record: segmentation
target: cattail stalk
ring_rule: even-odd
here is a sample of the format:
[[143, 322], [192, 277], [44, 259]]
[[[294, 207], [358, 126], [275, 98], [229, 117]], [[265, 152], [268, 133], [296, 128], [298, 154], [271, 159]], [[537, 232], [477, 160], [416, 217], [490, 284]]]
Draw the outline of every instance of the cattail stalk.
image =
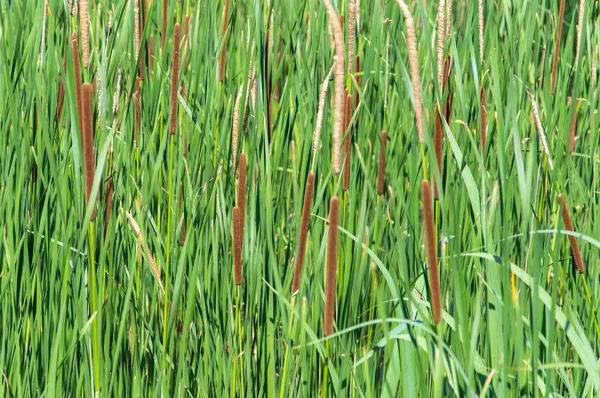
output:
[[298, 292], [302, 275], [302, 269], [305, 256], [306, 245], [312, 201], [314, 190], [314, 183], [315, 175], [311, 170], [308, 175], [306, 185], [301, 220], [298, 250], [296, 257], [296, 262], [292, 285], [292, 293]]
[[480, 123], [481, 133], [481, 151], [482, 155], [484, 154], [486, 145], [487, 133], [487, 119], [486, 96], [486, 92], [484, 87], [482, 86], [480, 90], [480, 115], [481, 119]]
[[344, 112], [344, 51], [343, 32], [335, 10], [329, 0], [322, 0], [327, 11], [330, 23], [332, 27], [336, 50], [335, 52], [337, 59], [334, 71], [334, 116], [333, 139], [333, 160], [332, 164], [333, 172], [337, 175], [341, 170], [341, 151], [340, 151]]
[[559, 12], [558, 23], [555, 40], [555, 47], [553, 57], [553, 66], [551, 78], [551, 92], [552, 96], [555, 93], [558, 64], [558, 59], [560, 51], [560, 45], [562, 30], [563, 23], [565, 10], [565, 0], [561, 0]]
[[336, 61], [334, 59], [334, 63], [330, 69], [326, 77], [322, 83], [320, 87], [321, 87], [319, 99], [317, 115], [315, 129], [313, 135], [313, 152], [316, 153], [318, 149], [318, 146], [320, 138], [320, 134], [322, 126], [326, 96], [328, 86], [331, 75], [335, 66]]
[[[86, 83], [82, 85], [83, 101], [82, 111], [83, 117], [83, 131], [82, 138], [83, 148], [84, 170], [85, 187], [86, 207], [89, 206], [90, 199], [94, 177], [93, 125], [93, 112], [92, 101], [93, 89], [91, 83]], [[96, 212], [95, 207], [92, 213], [91, 220], [94, 220]]]
[[344, 144], [344, 154], [345, 158], [344, 160], [343, 183], [343, 190], [347, 191], [349, 186], [350, 170], [351, 143], [351, 128], [349, 128], [350, 123], [352, 115], [352, 99], [351, 95], [347, 92], [346, 96], [345, 105], [344, 128], [345, 135]]
[[225, 0], [225, 3], [223, 11], [223, 16], [222, 37], [223, 43], [220, 57], [219, 76], [219, 81], [223, 83], [225, 72], [225, 67], [227, 47], [226, 39], [227, 27], [228, 12], [229, 6], [229, 0]]
[[383, 130], [380, 134], [380, 146], [378, 166], [378, 181], [377, 185], [378, 195], [383, 195], [384, 191], [385, 181], [386, 157], [385, 154], [387, 143], [387, 131]]
[[551, 171], [553, 170], [553, 162], [552, 162], [547, 143], [546, 138], [541, 122], [537, 105], [532, 93], [528, 89], [527, 91], [532, 102], [532, 106], [534, 115], [535, 123], [536, 128], [539, 134], [542, 147], [543, 150], [546, 155], [548, 163], [548, 166]]
[[111, 214], [112, 210], [112, 205], [114, 193], [114, 186], [112, 180], [112, 176], [109, 176], [105, 183], [106, 198], [107, 198], [105, 215], [104, 232], [104, 237], [106, 234]]
[[241, 239], [243, 244], [245, 221], [246, 190], [247, 175], [246, 164], [247, 160], [246, 158], [246, 154], [242, 152], [240, 156], [240, 160], [238, 172], [238, 181], [237, 200], [237, 204], [240, 209], [241, 219]]
[[82, 108], [82, 87], [80, 66], [79, 59], [79, 50], [78, 39], [75, 31], [72, 35], [72, 41], [73, 63], [74, 71], [75, 89], [78, 118], [80, 129], [83, 133]]
[[330, 201], [329, 224], [328, 238], [327, 259], [325, 295], [324, 335], [327, 337], [333, 333], [333, 325], [336, 300], [336, 284], [338, 240], [339, 206], [339, 198], [334, 196]]
[[402, 12], [405, 19], [406, 25], [408, 44], [409, 61], [411, 80], [414, 92], [415, 108], [418, 137], [421, 144], [425, 144], [425, 138], [423, 126], [423, 115], [420, 83], [418, 59], [416, 33], [415, 34], [414, 20], [410, 11], [404, 0], [396, 0]]
[[582, 35], [584, 14], [585, 10], [585, 0], [580, 0], [579, 12], [578, 17], [578, 22], [576, 28], [577, 33], [576, 40], [576, 52], [574, 65], [576, 70], [578, 67], [578, 63], [580, 52], [581, 37]]
[[82, 46], [82, 50], [83, 66], [88, 69], [89, 65], [89, 17], [88, 0], [80, 0], [80, 20], [81, 30]]
[[434, 224], [430, 185], [428, 180], [424, 179], [422, 182], [422, 195], [425, 230], [427, 257], [429, 269], [429, 278], [431, 294], [431, 303], [434, 321], [437, 325], [441, 319], [441, 297], [436, 250], [437, 252]]
[[179, 83], [180, 51], [180, 24], [176, 23], [174, 29], [173, 53], [172, 68], [171, 83], [170, 106], [170, 133], [175, 134], [177, 127], [177, 125], [178, 95], [177, 97]]
[[234, 268], [234, 283], [237, 285], [241, 285], [242, 281], [242, 271], [241, 256], [242, 252], [241, 231], [241, 212], [239, 207], [235, 206], [233, 209], [232, 225], [233, 235], [233, 246]]
[[166, 38], [168, 19], [168, 0], [163, 0], [162, 5], [162, 21], [161, 25], [162, 29], [161, 44], [161, 50], [164, 55], [164, 51]]
[[[569, 240], [574, 261], [579, 272], [584, 273], [585, 269], [581, 255], [576, 237], [571, 235], [567, 235]], [[558, 197], [559, 204], [561, 205], [561, 211], [564, 224], [567, 231], [574, 232], [574, 228], [566, 202], [565, 197], [561, 194], [559, 194]]]

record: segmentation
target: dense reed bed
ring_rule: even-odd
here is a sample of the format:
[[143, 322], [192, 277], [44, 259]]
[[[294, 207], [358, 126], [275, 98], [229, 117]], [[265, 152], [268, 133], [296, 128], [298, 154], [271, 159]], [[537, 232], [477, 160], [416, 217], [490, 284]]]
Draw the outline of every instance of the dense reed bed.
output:
[[550, 2], [371, 0], [249, 1], [0, 1], [0, 397], [126, 396], [355, 397], [599, 396], [600, 390], [600, 222], [600, 193], [598, 61], [600, 38], [599, 4], [587, 0]]

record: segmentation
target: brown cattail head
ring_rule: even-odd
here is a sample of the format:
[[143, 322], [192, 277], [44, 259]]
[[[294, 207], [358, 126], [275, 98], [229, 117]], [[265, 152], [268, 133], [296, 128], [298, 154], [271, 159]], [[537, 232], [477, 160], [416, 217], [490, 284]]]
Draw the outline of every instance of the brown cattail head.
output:
[[411, 81], [414, 91], [415, 109], [417, 129], [419, 140], [420, 143], [425, 144], [425, 138], [423, 124], [423, 116], [421, 92], [418, 59], [417, 46], [417, 42], [414, 24], [414, 20], [410, 11], [404, 0], [396, 0], [402, 12], [406, 22], [407, 38], [408, 42], [409, 62]]
[[[442, 170], [443, 141], [443, 128], [440, 114], [439, 103], [436, 103], [434, 114], [434, 149], [437, 163], [437, 167], [441, 176]], [[434, 198], [439, 200], [439, 195], [437, 183], [437, 179], [434, 177]]]
[[81, 131], [83, 131], [82, 117], [82, 87], [80, 67], [79, 58], [79, 49], [78, 40], [76, 32], [72, 33], [72, 44], [73, 60], [75, 87], [76, 101], [78, 117], [79, 126]]
[[141, 105], [140, 88], [140, 84], [141, 80], [139, 76], [136, 78], [136, 82], [134, 90], [134, 94], [133, 96], [135, 109], [134, 128], [134, 144], [137, 148], [138, 143], [139, 135], [141, 128]]
[[225, 0], [225, 3], [223, 11], [223, 20], [222, 35], [222, 39], [223, 43], [220, 57], [219, 76], [219, 80], [221, 83], [224, 79], [225, 71], [225, 67], [227, 47], [226, 42], [227, 24], [229, 4], [229, 0]]
[[233, 164], [234, 170], [236, 170], [237, 164], [238, 140], [239, 140], [239, 112], [240, 102], [243, 92], [243, 83], [239, 88], [234, 105], [233, 116], [232, 139], [232, 152]]
[[175, 134], [177, 127], [177, 119], [178, 99], [177, 95], [179, 83], [180, 51], [180, 25], [177, 23], [174, 28], [173, 55], [172, 66], [171, 91], [170, 102], [170, 133]]
[[343, 186], [343, 190], [347, 191], [349, 186], [350, 168], [351, 142], [351, 135], [352, 137], [351, 129], [349, 129], [350, 123], [352, 116], [352, 98], [347, 89], [346, 91], [345, 109], [344, 126], [345, 137], [344, 142], [344, 157]]
[[165, 45], [167, 28], [168, 20], [168, 0], [163, 0], [162, 5], [162, 23], [161, 50], [164, 55], [164, 49]]
[[386, 161], [385, 152], [387, 144], [387, 131], [383, 130], [380, 134], [380, 148], [378, 166], [378, 186], [377, 184], [378, 195], [383, 195], [385, 186], [385, 175]]
[[487, 129], [486, 118], [487, 120], [486, 97], [486, 92], [484, 87], [482, 85], [480, 92], [480, 99], [481, 103], [480, 107], [481, 125], [481, 151], [482, 155], [484, 154], [486, 145]]
[[[575, 236], [569, 235], [568, 237], [570, 244], [573, 257], [577, 268], [580, 273], [584, 273], [585, 269], [581, 255], [578, 245], [577, 240]], [[571, 219], [569, 211], [567, 206], [565, 197], [561, 194], [558, 195], [558, 200], [561, 207], [562, 217], [567, 231], [574, 232], [574, 228]]]
[[112, 180], [112, 176], [109, 176], [105, 183], [106, 199], [107, 197], [106, 208], [105, 217], [104, 230], [104, 234], [106, 237], [106, 234], [112, 210], [112, 205], [114, 193], [114, 188]]
[[238, 173], [238, 181], [237, 200], [237, 204], [240, 209], [241, 217], [241, 239], [243, 243], [245, 223], [244, 225], [245, 217], [246, 191], [247, 173], [246, 160], [246, 154], [242, 152], [240, 158]]
[[81, 28], [82, 48], [82, 52], [83, 64], [85, 68], [89, 68], [89, 19], [88, 0], [80, 0], [80, 22]]
[[574, 151], [575, 140], [577, 127], [577, 101], [575, 98], [575, 107], [572, 118], [570, 127], [569, 136], [569, 152], [571, 156]]
[[327, 260], [325, 294], [324, 333], [326, 337], [333, 333], [333, 324], [336, 300], [336, 278], [337, 268], [338, 234], [339, 212], [339, 198], [334, 196], [330, 201], [329, 222]]
[[[182, 222], [182, 225], [179, 243], [181, 247], [182, 246], [183, 246], [185, 242], [186, 225], [185, 220], [185, 215]], [[179, 216], [181, 219], [182, 211], [182, 203], [184, 202], [183, 191], [183, 184], [184, 183], [180, 182], [180, 193], [178, 210]]]
[[452, 61], [450, 55], [446, 59], [444, 69], [444, 91], [447, 90], [447, 94], [446, 101], [444, 105], [444, 116], [448, 125], [450, 125], [452, 116], [452, 108], [453, 92], [452, 87], [450, 83], [450, 76], [452, 68]]
[[333, 172], [337, 175], [341, 170], [341, 155], [340, 150], [343, 122], [344, 108], [344, 49], [343, 32], [335, 11], [329, 0], [323, 0], [332, 28], [336, 50], [335, 54], [337, 58], [334, 71], [334, 117], [333, 140], [333, 160], [332, 164]]
[[242, 281], [242, 271], [241, 256], [242, 252], [241, 233], [241, 213], [240, 209], [237, 205], [233, 210], [233, 215], [232, 219], [233, 227], [232, 225], [233, 237], [233, 246], [234, 268], [234, 283], [237, 285], [241, 285]]
[[429, 269], [429, 278], [431, 294], [431, 303], [434, 321], [437, 325], [441, 319], [441, 296], [439, 280], [437, 260], [436, 234], [434, 226], [433, 213], [430, 185], [428, 180], [424, 179], [422, 182], [422, 195], [425, 230], [427, 257]]
[[[83, 117], [83, 132], [82, 136], [83, 148], [84, 170], [86, 204], [86, 207], [89, 206], [90, 197], [92, 189], [94, 174], [93, 125], [93, 110], [92, 103], [93, 89], [91, 83], [86, 83], [82, 85], [83, 101], [82, 111]], [[94, 207], [91, 220], [94, 220], [96, 212]]]
[[551, 95], [554, 95], [556, 87], [556, 79], [557, 75], [558, 63], [558, 59], [560, 51], [560, 42], [564, 17], [566, 0], [561, 0], [559, 12], [558, 23], [555, 39], [555, 45], [553, 57], [553, 67], [551, 77]]
[[292, 293], [298, 292], [302, 275], [302, 268], [305, 255], [306, 245], [309, 223], [310, 214], [314, 189], [314, 181], [315, 177], [312, 171], [308, 175], [306, 185], [304, 199], [301, 219], [300, 232], [298, 247], [298, 251], [296, 257], [296, 262], [292, 285]]

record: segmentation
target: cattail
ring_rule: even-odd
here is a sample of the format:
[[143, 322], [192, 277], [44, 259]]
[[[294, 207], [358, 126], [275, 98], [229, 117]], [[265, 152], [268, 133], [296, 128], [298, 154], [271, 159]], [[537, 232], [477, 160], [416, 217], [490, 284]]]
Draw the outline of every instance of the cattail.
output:
[[575, 139], [576, 135], [577, 123], [577, 101], [575, 98], [575, 107], [572, 118], [570, 127], [569, 136], [569, 152], [571, 155], [574, 151]]
[[436, 250], [437, 252], [433, 215], [430, 185], [428, 180], [424, 179], [422, 182], [422, 190], [423, 212], [424, 217], [427, 254], [431, 294], [431, 303], [434, 321], [436, 324], [440, 322], [441, 318], [441, 296], [438, 271]]
[[249, 68], [247, 80], [245, 101], [244, 112], [242, 126], [242, 131], [245, 132], [247, 128], [249, 113], [249, 104], [250, 94], [252, 86], [254, 79], [254, 66], [252, 56], [254, 52], [255, 43], [253, 39], [252, 45], [249, 56], [250, 58]]
[[332, 165], [334, 174], [338, 174], [341, 169], [341, 156], [340, 149], [344, 111], [344, 53], [343, 32], [335, 11], [329, 0], [323, 0], [326, 9], [329, 17], [329, 21], [332, 27], [336, 50], [337, 61], [335, 65], [334, 76], [334, 116], [333, 139], [333, 160]]
[[551, 78], [551, 92], [552, 96], [555, 93], [557, 72], [558, 66], [558, 60], [560, 49], [560, 42], [562, 31], [563, 22], [565, 9], [566, 0], [561, 0], [559, 12], [558, 23], [555, 39], [555, 47], [553, 57], [553, 66]]
[[387, 143], [387, 131], [383, 130], [380, 134], [380, 146], [378, 166], [378, 183], [377, 185], [378, 195], [383, 195], [384, 191], [385, 181], [385, 177], [386, 159], [385, 154]]
[[[181, 229], [180, 238], [179, 242], [180, 246], [183, 246], [185, 242], [186, 226], [185, 220], [185, 216], [184, 216], [182, 221], [182, 225]], [[180, 182], [180, 193], [178, 209], [178, 215], [180, 219], [182, 215], [182, 209], [181, 211], [183, 200], [184, 202], [183, 191], [183, 184], [184, 183]]]
[[109, 176], [105, 183], [105, 188], [107, 200], [106, 207], [105, 215], [104, 232], [104, 236], [106, 236], [109, 221], [112, 210], [112, 204], [114, 193], [114, 188], [112, 180], [112, 176]]
[[313, 152], [316, 153], [318, 146], [322, 125], [324, 110], [325, 103], [327, 90], [330, 78], [336, 63], [334, 58], [334, 63], [328, 73], [321, 85], [316, 123], [315, 129], [313, 135]]
[[114, 127], [116, 120], [118, 108], [121, 86], [120, 88], [121, 80], [121, 75], [120, 66], [117, 70], [117, 77], [116, 88], [115, 92], [113, 96], [113, 106], [112, 110], [113, 114], [113, 127]]
[[453, 11], [453, 0], [447, 0], [446, 5], [446, 39], [450, 39], [451, 29], [451, 19]]
[[345, 106], [344, 129], [346, 135], [344, 141], [344, 154], [345, 158], [344, 160], [343, 183], [343, 187], [344, 191], [347, 191], [349, 186], [350, 168], [351, 142], [351, 130], [349, 127], [352, 115], [352, 99], [351, 95], [347, 93], [346, 95]]
[[448, 56], [445, 61], [444, 70], [444, 78], [443, 89], [444, 93], [447, 89], [447, 96], [446, 101], [444, 105], [444, 116], [449, 126], [450, 125], [452, 113], [452, 101], [453, 93], [452, 86], [448, 83], [450, 83], [450, 77], [452, 65], [452, 61], [450, 56]]
[[242, 252], [241, 231], [241, 212], [239, 207], [235, 206], [233, 209], [232, 225], [233, 237], [233, 246], [234, 268], [234, 283], [239, 286], [242, 282], [242, 271], [241, 256]]
[[88, 0], [80, 0], [80, 22], [81, 28], [82, 46], [83, 46], [82, 50], [83, 66], [88, 69], [89, 65], [89, 19]]
[[[142, 0], [142, 10], [140, 18], [139, 37], [142, 38], [145, 28], [147, 13], [147, 0]], [[140, 48], [139, 61], [139, 69], [140, 67], [139, 75], [140, 79], [144, 81], [145, 75], [145, 47]]]
[[135, 59], [137, 60], [139, 55], [140, 37], [140, 30], [139, 7], [139, 0], [134, 0], [133, 4], [134, 4], [133, 8], [134, 20], [134, 51]]
[[232, 149], [233, 165], [235, 171], [237, 164], [238, 139], [239, 119], [239, 109], [241, 97], [243, 93], [243, 85], [240, 85], [236, 98], [234, 106], [233, 115], [232, 141]]
[[173, 54], [172, 67], [170, 106], [170, 133], [175, 134], [177, 127], [177, 119], [178, 99], [177, 95], [178, 89], [179, 72], [180, 62], [180, 25], [177, 23], [174, 28]]
[[164, 289], [161, 278], [160, 273], [156, 265], [156, 263], [142, 233], [141, 229], [129, 211], [126, 211], [126, 215], [129, 220], [134, 231], [138, 239], [140, 245], [145, 253], [153, 274], [155, 277], [162, 291], [164, 291]]
[[578, 23], [576, 27], [577, 34], [576, 39], [576, 52], [574, 66], [576, 70], [578, 67], [578, 63], [580, 52], [581, 37], [582, 35], [584, 14], [585, 8], [585, 0], [580, 0], [579, 12], [578, 17]]
[[271, 90], [271, 79], [269, 67], [269, 57], [270, 51], [269, 53], [270, 35], [270, 29], [268, 29], [266, 33], [265, 52], [265, 75], [267, 95], [267, 119], [268, 137], [270, 141], [272, 137], [272, 132], [271, 127], [272, 129], [271, 118], [271, 99], [272, 95]]
[[229, 0], [225, 0], [225, 3], [223, 11], [223, 17], [222, 38], [223, 42], [222, 47], [220, 58], [219, 75], [219, 80], [221, 83], [224, 79], [227, 46], [226, 42], [227, 24], [229, 4]]
[[137, 148], [138, 143], [139, 135], [141, 128], [141, 108], [140, 85], [140, 77], [136, 77], [136, 82], [134, 90], [134, 102], [135, 108], [134, 131], [134, 144]]
[[[89, 206], [89, 204], [94, 176], [93, 123], [93, 114], [92, 101], [93, 89], [91, 83], [86, 83], [82, 85], [83, 103], [82, 107], [83, 121], [83, 133], [82, 135], [83, 149], [85, 186], [86, 206]], [[94, 220], [96, 212], [94, 207], [91, 220]]]
[[482, 155], [484, 154], [486, 145], [487, 129], [487, 123], [486, 119], [487, 119], [486, 96], [486, 92], [484, 87], [482, 86], [480, 90], [480, 100], [481, 132], [481, 151]]
[[77, 35], [75, 31], [72, 35], [72, 41], [73, 63], [74, 70], [75, 88], [77, 110], [78, 114], [78, 118], [80, 129], [83, 133], [82, 110], [82, 87], [80, 67], [79, 58], [79, 49]]
[[[439, 104], [436, 103], [434, 114], [434, 150], [438, 169], [441, 176], [442, 173], [442, 166], [443, 144], [443, 129], [440, 114]], [[437, 182], [437, 178], [434, 178], [434, 198], [439, 200], [439, 195]]]
[[543, 150], [546, 155], [548, 163], [548, 166], [552, 172], [553, 168], [553, 164], [551, 158], [546, 140], [545, 134], [543, 130], [540, 118], [538, 108], [532, 93], [527, 89], [527, 91], [531, 99], [535, 122], [536, 128], [539, 134], [542, 147]]
[[349, 0], [348, 13], [349, 11], [348, 30], [348, 74], [352, 74], [352, 68], [354, 60], [354, 52], [355, 30], [355, 22], [356, 14], [355, 9], [356, 3], [355, 5], [355, 0]]
[[417, 130], [420, 143], [425, 144], [425, 139], [423, 125], [423, 116], [420, 83], [416, 36], [413, 17], [408, 7], [403, 0], [396, 0], [402, 12], [406, 22], [407, 37], [408, 41], [409, 64], [410, 68], [411, 82], [413, 86], [414, 94], [416, 119], [417, 125]]
[[246, 193], [247, 172], [246, 167], [246, 154], [242, 152], [240, 156], [240, 160], [238, 172], [238, 181], [237, 200], [237, 204], [240, 209], [241, 219], [241, 239], [243, 243], [245, 221], [245, 215]]
[[[579, 272], [583, 274], [585, 270], [581, 254], [578, 245], [576, 237], [571, 235], [567, 235], [569, 240], [574, 261]], [[558, 195], [558, 200], [561, 206], [561, 211], [564, 224], [567, 231], [574, 232], [573, 224], [570, 216], [565, 197], [561, 194]]]
[[166, 37], [168, 18], [168, 0], [163, 0], [162, 5], [162, 24], [161, 49], [161, 50], [164, 55], [164, 50]]
[[325, 337], [333, 334], [333, 324], [336, 300], [336, 284], [338, 240], [339, 205], [339, 198], [334, 196], [330, 201], [329, 224], [328, 238], [327, 259], [326, 275], [325, 296], [324, 332]]
[[148, 56], [149, 68], [151, 73], [153, 72], [154, 62], [154, 36], [150, 36], [149, 40], [148, 41]]
[[312, 201], [314, 190], [314, 181], [315, 177], [312, 171], [308, 175], [306, 185], [301, 220], [298, 248], [292, 286], [292, 293], [298, 292], [302, 275], [302, 269], [305, 256], [306, 245]]
[[445, 22], [445, 0], [439, 0], [438, 6], [437, 25], [437, 68], [438, 86], [442, 91], [443, 79], [444, 55]]
[[478, 3], [478, 11], [479, 33], [479, 41], [480, 59], [480, 63], [482, 67], [483, 65], [483, 49], [484, 27], [483, 6], [483, 0], [479, 0]]

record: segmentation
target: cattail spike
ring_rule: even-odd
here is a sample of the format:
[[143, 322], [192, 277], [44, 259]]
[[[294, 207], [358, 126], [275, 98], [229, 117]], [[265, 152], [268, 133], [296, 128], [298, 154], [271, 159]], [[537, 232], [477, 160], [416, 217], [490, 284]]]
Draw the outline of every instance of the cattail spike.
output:
[[303, 264], [305, 256], [306, 245], [312, 201], [314, 190], [314, 183], [315, 175], [311, 170], [308, 175], [306, 183], [302, 214], [301, 218], [300, 233], [294, 273], [292, 285], [292, 293], [296, 293], [299, 289], [302, 273]]
[[431, 294], [431, 303], [434, 321], [437, 325], [441, 319], [441, 296], [438, 269], [437, 260], [437, 252], [433, 215], [430, 185], [428, 180], [424, 179], [422, 182], [422, 190], [423, 212], [424, 216], [427, 257], [429, 269], [429, 278]]
[[445, 25], [445, 0], [439, 0], [438, 6], [437, 25], [437, 68], [438, 86], [440, 90], [442, 90], [443, 80], [444, 54]]
[[326, 275], [325, 296], [324, 334], [326, 337], [332, 334], [336, 301], [336, 291], [337, 265], [339, 208], [339, 198], [334, 196], [330, 201], [329, 222]]
[[170, 133], [175, 134], [177, 127], [177, 121], [178, 99], [177, 95], [179, 83], [180, 52], [180, 24], [176, 23], [174, 29], [173, 53], [171, 87], [170, 106]]
[[337, 175], [341, 170], [341, 155], [340, 151], [343, 119], [344, 115], [344, 49], [343, 32], [335, 10], [329, 0], [322, 0], [327, 11], [330, 23], [332, 27], [336, 50], [335, 52], [337, 59], [334, 72], [334, 116], [333, 139], [333, 160], [332, 164], [333, 172]]
[[574, 67], [577, 71], [578, 67], [578, 60], [579, 60], [581, 40], [583, 27], [585, 7], [585, 0], [580, 0], [579, 10], [578, 17], [578, 22], [576, 28], [576, 51], [574, 65]]
[[313, 135], [313, 152], [316, 153], [318, 147], [322, 125], [327, 90], [330, 78], [333, 71], [335, 64], [335, 60], [334, 63], [330, 69], [326, 77], [321, 85], [318, 107], [315, 129]]
[[[585, 269], [581, 255], [576, 237], [568, 234], [568, 239], [570, 243], [573, 258], [577, 268], [580, 273], [584, 273]], [[558, 200], [561, 206], [561, 211], [564, 224], [567, 231], [574, 232], [574, 228], [566, 202], [565, 197], [561, 194], [558, 195]]]
[[234, 105], [233, 116], [232, 139], [232, 149], [233, 167], [235, 171], [237, 164], [237, 157], [239, 134], [239, 111], [240, 103], [243, 92], [243, 83], [239, 88]]
[[89, 65], [89, 17], [88, 0], [80, 0], [80, 22], [81, 28], [82, 48], [82, 52], [83, 66], [88, 69]]
[[245, 223], [245, 214], [246, 194], [247, 170], [246, 164], [247, 160], [246, 158], [246, 154], [242, 152], [240, 158], [238, 173], [238, 184], [237, 199], [237, 203], [240, 209], [241, 217], [241, 239], [243, 244], [244, 231]]
[[[83, 133], [82, 137], [83, 147], [84, 171], [86, 204], [86, 208], [89, 204], [94, 176], [93, 123], [93, 107], [92, 103], [93, 89], [91, 83], [86, 83], [82, 85], [83, 101], [82, 111], [83, 117]], [[96, 212], [94, 207], [92, 214], [91, 220], [94, 220]]]
[[345, 111], [344, 124], [345, 139], [344, 140], [344, 156], [343, 185], [343, 190], [347, 191], [349, 186], [350, 170], [351, 143], [352, 131], [349, 127], [352, 115], [352, 98], [346, 89]]
[[234, 269], [234, 283], [237, 285], [241, 285], [242, 281], [242, 271], [241, 256], [242, 252], [241, 233], [241, 215], [240, 208], [237, 206], [233, 208], [232, 226], [233, 234], [233, 247]]
[[168, 19], [168, 0], [163, 0], [162, 5], [162, 21], [161, 25], [162, 29], [161, 44], [161, 50], [164, 55], [164, 51], [166, 38]]
[[378, 166], [378, 183], [377, 185], [378, 195], [383, 195], [385, 186], [385, 175], [386, 161], [385, 152], [387, 144], [387, 131], [383, 130], [380, 135], [380, 148]]
[[82, 87], [80, 66], [79, 59], [79, 50], [78, 39], [75, 31], [72, 35], [72, 45], [73, 61], [74, 73], [75, 87], [76, 101], [78, 117], [79, 126], [81, 131], [83, 132], [82, 109]]
[[229, 5], [229, 0], [225, 0], [225, 3], [223, 11], [223, 18], [222, 37], [223, 43], [220, 57], [219, 76], [219, 81], [223, 83], [225, 72], [225, 68], [227, 48], [226, 40], [227, 26], [228, 13]]

